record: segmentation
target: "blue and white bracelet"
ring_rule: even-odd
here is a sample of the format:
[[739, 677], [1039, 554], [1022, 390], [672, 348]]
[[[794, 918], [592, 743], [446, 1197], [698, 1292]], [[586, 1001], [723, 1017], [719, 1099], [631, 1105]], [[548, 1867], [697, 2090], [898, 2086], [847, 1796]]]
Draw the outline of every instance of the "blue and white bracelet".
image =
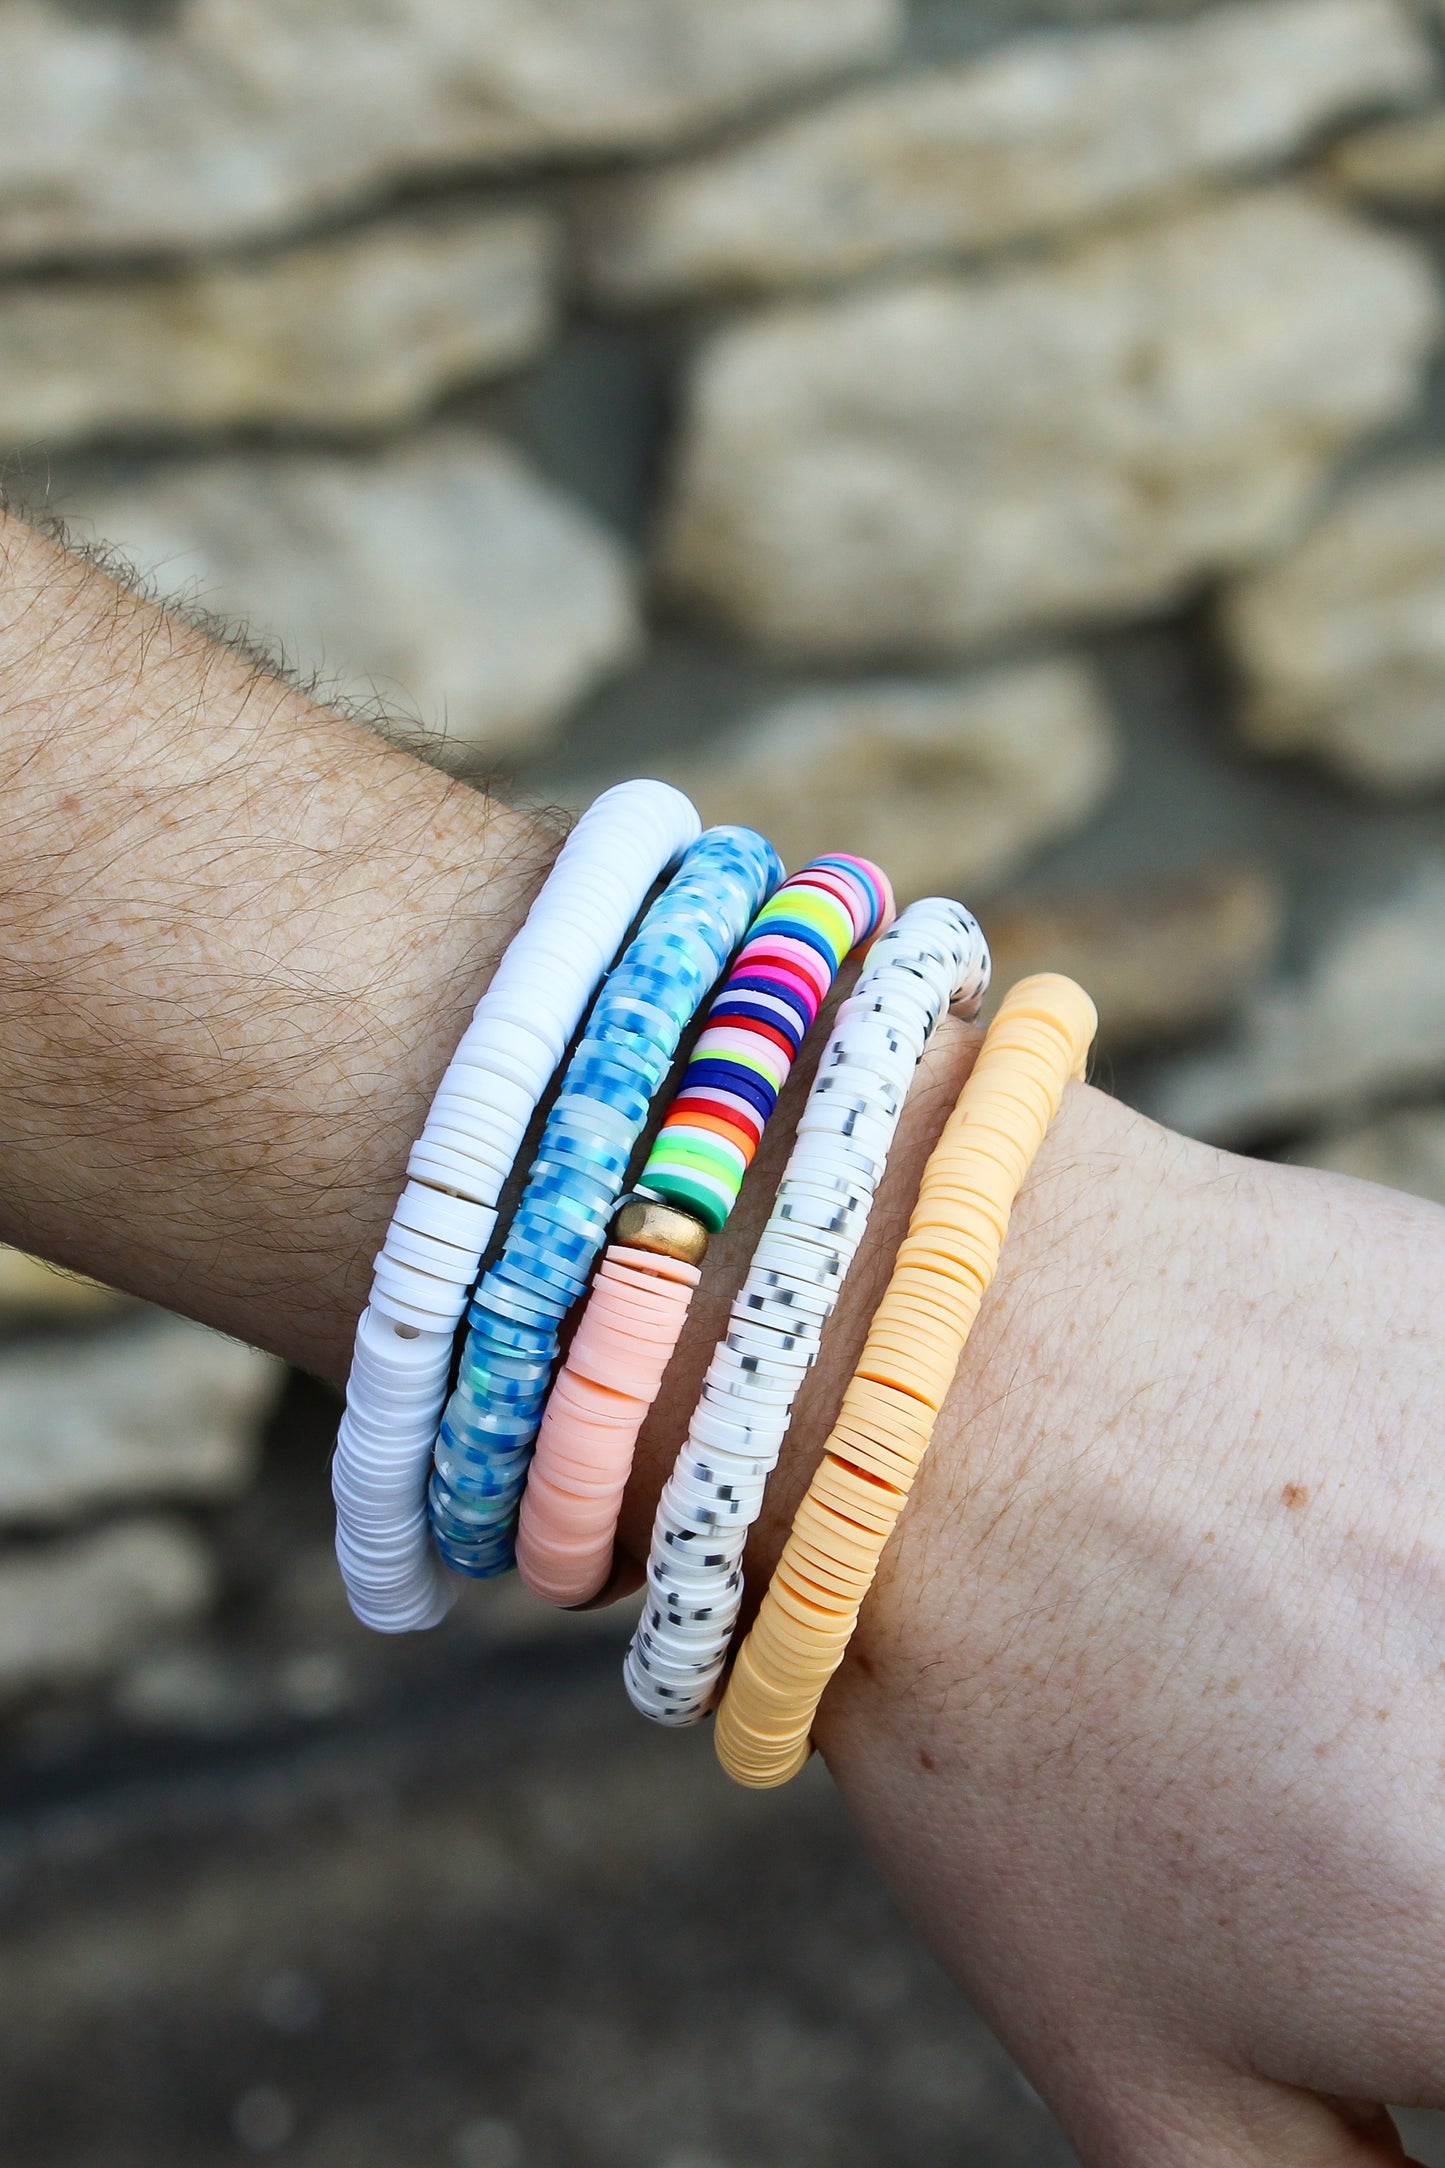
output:
[[751, 829], [710, 829], [694, 844], [602, 986], [549, 1116], [504, 1248], [476, 1288], [458, 1379], [442, 1419], [429, 1495], [433, 1531], [440, 1554], [457, 1571], [483, 1579], [514, 1566], [517, 1511], [557, 1356], [561, 1322], [582, 1294], [604, 1245], [628, 1167], [688, 1024], [713, 988], [759, 907], [783, 876], [773, 846]]

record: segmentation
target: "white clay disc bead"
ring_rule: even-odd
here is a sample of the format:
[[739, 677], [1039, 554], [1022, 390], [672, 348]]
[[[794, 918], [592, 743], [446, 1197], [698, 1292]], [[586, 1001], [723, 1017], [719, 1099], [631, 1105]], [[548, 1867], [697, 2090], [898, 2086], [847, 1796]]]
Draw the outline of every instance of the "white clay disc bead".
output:
[[342, 1426], [337, 1445], [338, 1556], [353, 1608], [366, 1623], [388, 1632], [434, 1624], [449, 1606], [449, 1587], [431, 1548], [424, 1503], [432, 1449], [450, 1375], [454, 1336], [495, 1224], [495, 1206], [539, 1099], [654, 882], [698, 837], [701, 822], [684, 794], [662, 783], [636, 781], [605, 792], [579, 820], [475, 1010], [408, 1163], [408, 1184], [376, 1263], [373, 1297], [361, 1320], [347, 1398], [358, 1424]]
[[[628, 1694], [641, 1713], [666, 1726], [693, 1724], [711, 1707], [739, 1611], [742, 1556], [800, 1386], [862, 1235], [914, 1071], [930, 1036], [952, 1001], [977, 1004], [988, 981], [988, 952], [975, 922], [962, 907], [933, 898], [906, 910], [870, 951], [855, 989], [838, 1011], [770, 1217], [707, 1374], [686, 1443], [658, 1507], [648, 1568], [648, 1602], [623, 1666]], [[747, 1477], [732, 1485], [723, 1474], [734, 1449]]]

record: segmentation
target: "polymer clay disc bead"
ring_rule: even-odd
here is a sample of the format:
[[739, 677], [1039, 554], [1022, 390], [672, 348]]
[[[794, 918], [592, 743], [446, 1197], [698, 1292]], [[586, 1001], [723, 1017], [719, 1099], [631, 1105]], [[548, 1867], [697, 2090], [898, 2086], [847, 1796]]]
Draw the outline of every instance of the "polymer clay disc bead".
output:
[[[579, 820], [474, 1011], [408, 1162], [407, 1182], [376, 1265], [370, 1300], [360, 1320], [333, 1467], [338, 1557], [351, 1606], [363, 1622], [381, 1631], [401, 1631], [433, 1625], [447, 1610], [452, 1596], [426, 1535], [425, 1482], [452, 1361], [454, 1336], [496, 1222], [496, 1204], [528, 1123], [601, 977], [656, 880], [698, 838], [699, 817], [683, 794], [663, 783], [638, 781], [604, 792]], [[517, 1323], [512, 1346], [525, 1346], [526, 1324]]]
[[[723, 1671], [741, 1597], [743, 1553], [802, 1385], [857, 1251], [917, 1064], [945, 1013], [976, 1014], [989, 980], [988, 948], [972, 914], [946, 899], [929, 899], [909, 907], [868, 955], [855, 988], [837, 1013], [769, 1219], [706, 1378], [686, 1442], [659, 1504], [651, 1550], [646, 1608], [623, 1665], [627, 1692], [640, 1713], [671, 1727], [695, 1723], [711, 1707]], [[685, 1558], [687, 1603], [675, 1610]], [[708, 1540], [700, 1555], [687, 1542], [694, 1535]]]
[[[1081, 1077], [1097, 1019], [1090, 999], [1069, 979], [1046, 975], [1020, 982], [1006, 997], [923, 1176], [917, 1205], [840, 1412], [722, 1701], [715, 1737], [722, 1766], [739, 1782], [760, 1788], [784, 1783], [806, 1762], [817, 1705], [846, 1650], [887, 1541], [907, 1501], [961, 1354], [997, 1265], [1013, 1202], [1071, 1079]], [[953, 1270], [950, 1236], [965, 1237], [970, 1270]]]
[[[676, 875], [652, 906], [599, 992], [544, 1128], [528, 1180], [498, 1256], [484, 1273], [472, 1300], [457, 1382], [437, 1434], [429, 1501], [432, 1530], [440, 1555], [455, 1571], [483, 1579], [511, 1569], [518, 1507], [559, 1347], [560, 1324], [582, 1294], [604, 1243], [628, 1165], [687, 1026], [783, 871], [770, 843], [750, 829], [722, 827], [709, 830], [691, 847]], [[539, 1368], [526, 1390], [501, 1396], [492, 1380], [518, 1322], [534, 1329]], [[652, 1366], [637, 1357], [628, 1377], [650, 1378]], [[505, 1406], [506, 1428], [497, 1433], [489, 1420]]]
[[[652, 1197], [706, 1232], [725, 1224], [793, 1060], [846, 954], [890, 925], [895, 907], [886, 876], [868, 861], [833, 853], [786, 880], [761, 907], [709, 1013], [639, 1182], [639, 1202]], [[590, 1341], [593, 1383], [632, 1404], [637, 1417], [632, 1432], [610, 1423], [587, 1450], [589, 1465], [612, 1468], [613, 1496], [595, 1501], [595, 1542], [585, 1553], [576, 1542], [567, 1552], [550, 1541], [545, 1486], [559, 1481], [552, 1468], [553, 1432], [561, 1424], [574, 1450], [582, 1450], [576, 1412], [567, 1396], [552, 1397], [538, 1437], [536, 1499], [529, 1490], [521, 1506], [517, 1564], [532, 1590], [559, 1604], [577, 1604], [593, 1596], [608, 1578], [615, 1525], [638, 1431], [660, 1385], [665, 1362], [649, 1395], [636, 1392], [637, 1370], [618, 1328], [616, 1343]], [[677, 1345], [688, 1309], [656, 1283], [642, 1294]]]

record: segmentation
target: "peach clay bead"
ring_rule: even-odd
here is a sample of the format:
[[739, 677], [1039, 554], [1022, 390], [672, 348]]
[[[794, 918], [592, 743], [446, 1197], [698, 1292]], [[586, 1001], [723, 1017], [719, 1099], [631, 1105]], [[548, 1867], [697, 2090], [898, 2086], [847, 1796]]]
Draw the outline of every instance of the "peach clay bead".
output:
[[516, 1545], [518, 1569], [534, 1592], [559, 1605], [582, 1602], [604, 1584], [611, 1569], [614, 1533], [638, 1432], [659, 1390], [701, 1274], [697, 1266], [653, 1252], [614, 1245], [599, 1271], [592, 1296], [548, 1401], [543, 1430], [523, 1498]]
[[[887, 1541], [905, 1506], [962, 1352], [997, 1266], [1012, 1204], [1072, 1078], [1080, 1079], [1098, 1021], [1091, 1000], [1071, 979], [1046, 974], [1019, 983], [1006, 997], [924, 1174], [915, 1211], [842, 1407], [749, 1635], [742, 1646], [719, 1711], [714, 1741], [722, 1766], [740, 1783], [762, 1789], [787, 1782], [807, 1761], [817, 1707], [846, 1650]], [[951, 1266], [951, 1236], [978, 1267], [961, 1275]]]

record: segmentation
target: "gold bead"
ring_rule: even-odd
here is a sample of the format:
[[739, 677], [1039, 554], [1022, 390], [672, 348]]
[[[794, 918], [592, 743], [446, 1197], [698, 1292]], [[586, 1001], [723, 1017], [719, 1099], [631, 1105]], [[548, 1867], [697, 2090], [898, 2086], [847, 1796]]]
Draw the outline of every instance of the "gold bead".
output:
[[652, 1199], [634, 1196], [622, 1204], [613, 1222], [612, 1239], [622, 1245], [662, 1255], [696, 1266], [702, 1265], [708, 1246], [708, 1230], [701, 1222], [685, 1211]]

